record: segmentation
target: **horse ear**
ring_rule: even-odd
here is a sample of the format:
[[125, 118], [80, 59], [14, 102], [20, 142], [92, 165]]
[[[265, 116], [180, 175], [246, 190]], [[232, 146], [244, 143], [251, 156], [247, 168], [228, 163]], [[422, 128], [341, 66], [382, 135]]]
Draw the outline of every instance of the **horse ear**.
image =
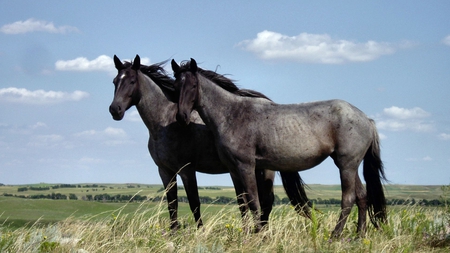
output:
[[180, 67], [173, 58], [171, 62], [172, 70], [176, 73], [178, 73], [180, 69]]
[[132, 69], [136, 71], [140, 69], [141, 65], [140, 63], [140, 59], [139, 55], [136, 55], [136, 56], [133, 62]]
[[123, 69], [123, 64], [119, 58], [115, 55], [114, 56], [114, 63], [117, 70], [119, 70]]
[[191, 57], [190, 66], [190, 71], [195, 73], [196, 71], [197, 73], [197, 67], [198, 69], [196, 61], [192, 58]]

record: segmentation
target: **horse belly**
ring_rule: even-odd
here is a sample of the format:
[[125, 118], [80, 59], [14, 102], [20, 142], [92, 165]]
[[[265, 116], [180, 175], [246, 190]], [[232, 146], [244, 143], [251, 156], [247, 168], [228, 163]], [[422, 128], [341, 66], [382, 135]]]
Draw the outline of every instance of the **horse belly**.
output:
[[309, 136], [313, 134], [305, 129], [285, 129], [267, 136], [265, 143], [260, 150], [261, 152], [257, 152], [257, 165], [260, 165], [262, 168], [280, 171], [297, 171], [309, 169], [319, 164], [329, 156], [333, 151], [333, 141], [316, 136]]
[[267, 169], [279, 171], [300, 171], [309, 169], [314, 167], [319, 164], [326, 159], [329, 155], [328, 153], [320, 152], [310, 152], [313, 150], [305, 150], [304, 152], [294, 151], [290, 149], [283, 148], [271, 153], [264, 156], [257, 156], [256, 161], [256, 167], [263, 169]]

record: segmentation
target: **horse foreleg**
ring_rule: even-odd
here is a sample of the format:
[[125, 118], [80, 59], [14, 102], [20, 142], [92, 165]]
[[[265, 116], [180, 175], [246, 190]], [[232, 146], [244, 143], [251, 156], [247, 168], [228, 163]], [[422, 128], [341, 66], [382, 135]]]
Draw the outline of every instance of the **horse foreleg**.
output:
[[195, 172], [194, 170], [187, 170], [189, 171], [184, 171], [180, 173], [187, 196], [189, 203], [190, 209], [194, 216], [194, 218], [198, 228], [204, 225], [203, 224], [201, 217], [200, 206], [201, 204], [199, 198], [198, 187]]
[[262, 228], [261, 221], [261, 216], [260, 203], [258, 195], [258, 188], [256, 180], [255, 169], [253, 165], [253, 167], [247, 166], [242, 166], [238, 169], [241, 176], [242, 182], [247, 199], [247, 203], [249, 208], [252, 213], [254, 219], [255, 225], [255, 232], [259, 232]]
[[159, 173], [166, 191], [166, 195], [168, 204], [168, 208], [171, 222], [170, 226], [172, 230], [177, 230], [180, 226], [178, 221], [177, 218], [178, 202], [177, 197], [177, 189], [176, 174], [171, 172], [171, 171], [159, 167]]
[[238, 206], [241, 213], [241, 217], [244, 218], [246, 215], [248, 211], [247, 201], [246, 200], [244, 192], [244, 187], [243, 189], [242, 183], [239, 177], [239, 176], [234, 173], [230, 173], [235, 189], [235, 191], [237, 199]]
[[341, 184], [342, 192], [341, 209], [341, 213], [339, 219], [335, 228], [332, 234], [335, 237], [339, 237], [342, 232], [345, 225], [347, 219], [351, 211], [351, 209], [354, 204], [356, 199], [355, 188], [355, 172], [357, 176], [357, 170], [340, 170]]
[[273, 185], [275, 174], [275, 172], [270, 170], [256, 170], [256, 177], [258, 188], [258, 193], [261, 204], [261, 226], [267, 226], [270, 214], [272, 210], [274, 200]]

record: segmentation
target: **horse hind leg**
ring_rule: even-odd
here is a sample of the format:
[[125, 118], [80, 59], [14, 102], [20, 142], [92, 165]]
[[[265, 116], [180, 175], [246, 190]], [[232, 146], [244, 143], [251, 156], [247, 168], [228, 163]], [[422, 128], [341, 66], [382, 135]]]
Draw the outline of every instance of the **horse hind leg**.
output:
[[355, 186], [356, 193], [355, 191], [356, 199], [356, 204], [358, 208], [358, 223], [357, 232], [359, 236], [364, 237], [366, 230], [366, 218], [368, 205], [367, 200], [367, 193], [357, 173], [355, 178], [356, 188]]

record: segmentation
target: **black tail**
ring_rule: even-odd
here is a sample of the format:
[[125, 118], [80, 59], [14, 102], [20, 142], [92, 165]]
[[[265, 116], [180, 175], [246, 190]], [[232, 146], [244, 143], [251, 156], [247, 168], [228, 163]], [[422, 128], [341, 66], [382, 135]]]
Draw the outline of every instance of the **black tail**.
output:
[[309, 208], [313, 206], [312, 205], [307, 196], [305, 190], [305, 184], [301, 178], [298, 172], [280, 172], [284, 189], [291, 203], [295, 208], [298, 214], [311, 218], [310, 212]]
[[364, 158], [363, 171], [364, 178], [366, 182], [367, 195], [369, 216], [371, 220], [375, 227], [378, 227], [378, 221], [386, 223], [387, 219], [386, 202], [383, 187], [381, 180], [387, 181], [384, 171], [383, 164], [380, 157], [380, 152], [379, 137], [375, 127], [375, 123], [372, 121], [373, 125], [374, 139], [371, 146], [366, 153]]

